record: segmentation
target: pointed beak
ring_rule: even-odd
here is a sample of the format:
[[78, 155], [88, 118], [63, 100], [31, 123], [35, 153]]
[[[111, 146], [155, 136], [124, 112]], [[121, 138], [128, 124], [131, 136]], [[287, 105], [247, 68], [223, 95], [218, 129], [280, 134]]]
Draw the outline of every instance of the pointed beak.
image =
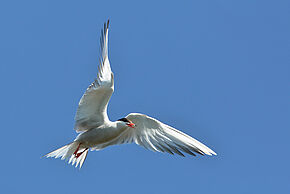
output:
[[132, 128], [135, 128], [136, 125], [135, 124], [131, 122], [132, 123], [130, 123], [126, 125]]

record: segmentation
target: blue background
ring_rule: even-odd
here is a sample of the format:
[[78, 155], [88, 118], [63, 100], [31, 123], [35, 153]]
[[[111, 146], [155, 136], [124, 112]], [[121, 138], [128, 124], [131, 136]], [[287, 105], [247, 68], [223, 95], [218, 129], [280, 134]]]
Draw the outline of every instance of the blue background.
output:
[[[210, 1], [75, 1], [0, 1], [0, 43], [1, 129], [1, 192], [6, 193], [201, 193], [290, 193], [289, 143], [290, 131], [290, 1], [247, 0], [241, 1], [220, 0]], [[109, 147], [99, 152], [90, 152], [82, 170], [76, 169], [60, 160], [39, 158], [43, 155], [73, 140], [77, 134], [73, 131], [73, 120], [79, 99], [96, 74], [100, 32], [103, 24], [109, 17], [111, 21], [109, 36], [109, 53], [112, 69], [115, 74], [115, 90], [109, 106], [109, 116], [112, 121], [121, 118], [131, 112], [142, 112], [154, 117], [185, 132], [201, 141], [218, 153], [215, 157], [183, 157], [151, 152], [133, 144]]]

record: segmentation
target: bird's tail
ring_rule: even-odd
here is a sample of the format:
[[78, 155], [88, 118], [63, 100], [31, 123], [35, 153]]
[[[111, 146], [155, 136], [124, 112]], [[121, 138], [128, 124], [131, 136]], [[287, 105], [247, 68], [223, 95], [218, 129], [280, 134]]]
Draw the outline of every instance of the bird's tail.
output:
[[88, 148], [82, 148], [78, 142], [73, 142], [71, 143], [66, 145], [60, 148], [45, 155], [44, 157], [52, 157], [57, 158], [61, 157], [62, 160], [69, 160], [68, 163], [72, 163], [76, 168], [79, 164], [79, 168], [81, 168], [85, 160], [88, 153]]

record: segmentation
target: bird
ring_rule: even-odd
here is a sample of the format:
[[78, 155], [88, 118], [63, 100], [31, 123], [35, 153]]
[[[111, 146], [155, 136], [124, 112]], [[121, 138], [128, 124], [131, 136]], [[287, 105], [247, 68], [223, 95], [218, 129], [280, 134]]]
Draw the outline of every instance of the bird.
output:
[[184, 153], [194, 156], [197, 154], [204, 155], [217, 155], [214, 151], [202, 143], [190, 136], [166, 124], [161, 122], [156, 119], [141, 113], [130, 113], [125, 117], [113, 122], [109, 120], [107, 113], [108, 104], [114, 90], [114, 75], [111, 69], [108, 54], [108, 42], [109, 20], [106, 21], [101, 32], [100, 44], [101, 50], [97, 76], [93, 82], [89, 85], [79, 102], [75, 117], [75, 121], [74, 130], [79, 133], [74, 141], [45, 155], [45, 157], [49, 157], [60, 158], [67, 161], [76, 167], [81, 168], [87, 156], [89, 150], [100, 150], [112, 145], [116, 145], [128, 143], [135, 143], [147, 149], [157, 152], [165, 152], [173, 155], [177, 154], [184, 157]]

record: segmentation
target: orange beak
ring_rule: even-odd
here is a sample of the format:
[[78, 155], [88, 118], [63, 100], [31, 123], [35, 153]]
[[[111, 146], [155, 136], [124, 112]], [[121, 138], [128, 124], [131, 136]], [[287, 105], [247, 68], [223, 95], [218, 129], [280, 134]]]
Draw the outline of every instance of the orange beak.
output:
[[130, 123], [126, 125], [132, 128], [135, 128], [135, 124], [131, 122], [132, 123]]

